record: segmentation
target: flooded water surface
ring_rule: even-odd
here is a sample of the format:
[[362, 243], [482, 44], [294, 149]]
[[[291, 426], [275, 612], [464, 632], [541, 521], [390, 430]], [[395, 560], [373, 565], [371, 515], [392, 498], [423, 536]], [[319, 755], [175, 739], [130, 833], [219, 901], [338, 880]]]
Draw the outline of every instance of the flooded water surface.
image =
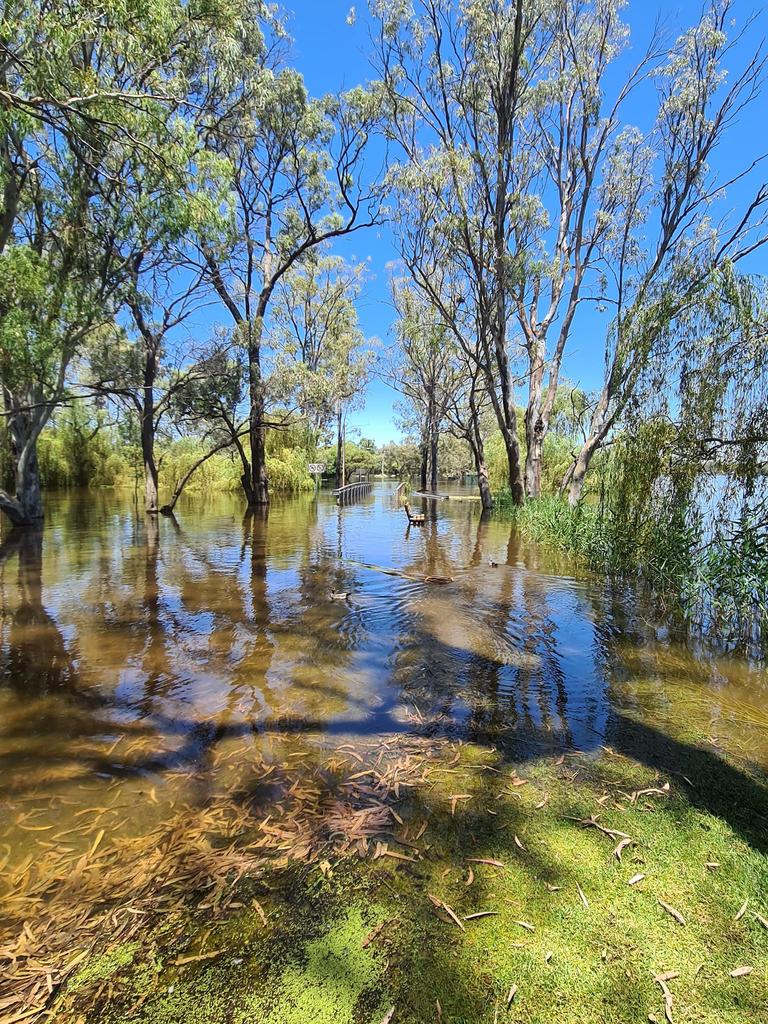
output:
[[692, 729], [713, 746], [768, 766], [768, 680], [762, 667], [681, 639], [630, 587], [607, 583], [560, 554], [524, 540], [503, 520], [482, 520], [474, 500], [429, 503], [425, 526], [409, 528], [389, 485], [379, 485], [368, 499], [340, 509], [329, 494], [273, 503], [267, 515], [246, 517], [236, 497], [188, 499], [175, 521], [145, 517], [127, 497], [71, 493], [51, 500], [45, 530], [6, 536], [0, 551], [0, 863], [15, 863], [59, 841], [79, 846], [84, 820], [133, 835], [155, 826], [179, 800], [191, 805], [226, 786], [233, 765], [249, 758], [286, 759], [307, 748], [363, 743], [400, 732], [492, 742], [517, 757], [531, 757], [557, 750], [597, 751], [605, 744], [628, 752]]

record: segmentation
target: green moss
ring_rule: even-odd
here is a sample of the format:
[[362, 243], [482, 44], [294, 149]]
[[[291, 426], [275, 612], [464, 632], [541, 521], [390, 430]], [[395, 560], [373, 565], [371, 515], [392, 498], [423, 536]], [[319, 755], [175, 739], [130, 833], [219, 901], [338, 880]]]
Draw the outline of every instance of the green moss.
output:
[[243, 1019], [258, 1020], [263, 1024], [354, 1024], [357, 1004], [365, 992], [371, 992], [379, 980], [381, 967], [370, 948], [363, 949], [362, 943], [371, 927], [358, 908], [351, 908], [348, 913], [333, 923], [324, 935], [307, 944], [303, 961], [287, 967], [268, 997], [255, 1000]]
[[95, 982], [101, 982], [111, 977], [119, 971], [128, 967], [132, 964], [139, 948], [139, 942], [130, 942], [112, 948], [86, 962], [70, 981], [67, 989], [73, 993]]
[[[121, 978], [111, 1003], [87, 1020], [120, 1024], [140, 993], [149, 995], [134, 1017], [147, 1024], [377, 1024], [394, 1003], [397, 1024], [420, 1024], [437, 1019], [436, 1001], [441, 1002], [441, 1024], [606, 1024], [635, 1024], [652, 1014], [663, 1020], [663, 997], [653, 975], [673, 970], [674, 1017], [689, 1024], [768, 1024], [768, 932], [751, 912], [768, 916], [768, 861], [764, 831], [758, 826], [768, 806], [764, 780], [694, 749], [664, 772], [625, 756], [546, 758], [515, 764], [487, 749], [464, 745], [457, 763], [446, 749], [446, 764], [397, 806], [405, 823], [398, 832], [407, 843], [418, 835], [418, 860], [337, 861], [329, 879], [315, 866], [295, 867], [254, 882], [253, 894], [268, 913], [267, 927], [250, 909], [250, 890], [240, 898], [247, 905], [218, 920], [190, 918], [157, 943], [166, 965], [158, 990], [147, 987], [138, 957]], [[487, 909], [495, 915], [465, 921], [463, 931], [429, 900], [430, 894], [446, 902], [460, 918]], [[221, 948], [220, 958], [173, 968], [179, 953]], [[634, 840], [618, 860], [614, 853], [617, 839], [584, 822], [593, 817], [602, 827], [626, 834]], [[687, 923], [682, 927], [659, 904], [660, 899], [681, 911]], [[365, 950], [362, 941], [378, 922], [389, 923]], [[728, 973], [742, 964], [754, 967], [750, 975], [733, 980]], [[471, 862], [470, 858], [499, 860], [503, 867]], [[509, 1011], [505, 1001], [512, 985], [518, 992]], [[527, 779], [526, 785], [511, 786], [510, 774]], [[626, 884], [636, 873], [645, 876], [637, 886]], [[749, 909], [738, 921], [734, 918], [745, 900]], [[631, 795], [648, 787], [662, 792]], [[452, 805], [453, 794], [470, 796]]]

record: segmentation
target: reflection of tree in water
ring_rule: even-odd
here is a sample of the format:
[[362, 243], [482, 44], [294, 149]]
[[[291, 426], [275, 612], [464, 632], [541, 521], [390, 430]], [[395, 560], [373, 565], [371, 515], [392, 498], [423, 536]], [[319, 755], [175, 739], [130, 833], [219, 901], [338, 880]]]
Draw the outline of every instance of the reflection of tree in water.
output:
[[[77, 680], [77, 669], [58, 625], [43, 603], [43, 528], [28, 528], [12, 531], [0, 546], [0, 559], [2, 614], [2, 641], [0, 645], [0, 661], [3, 677], [22, 698], [42, 695], [73, 687]], [[8, 587], [6, 578], [6, 566], [17, 556], [17, 570], [14, 582]]]
[[[506, 563], [493, 568], [489, 563], [489, 520], [482, 516], [479, 521], [467, 520], [464, 549], [469, 552], [468, 566], [446, 590], [425, 588], [410, 603], [406, 642], [396, 658], [395, 677], [404, 703], [438, 727], [454, 729], [474, 738], [490, 738], [502, 742], [534, 741], [541, 746], [574, 744], [573, 717], [581, 715], [581, 727], [591, 733], [595, 709], [586, 704], [574, 709], [572, 696], [579, 697], [585, 680], [569, 678], [561, 657], [559, 631], [577, 611], [561, 611], [550, 599], [547, 581], [540, 578], [537, 564], [526, 549], [526, 564], [522, 566], [519, 533], [511, 527], [506, 546]], [[427, 538], [425, 545], [430, 570], [440, 564], [433, 541]], [[474, 543], [469, 535], [470, 523], [474, 523]], [[580, 601], [575, 592], [567, 598]]]

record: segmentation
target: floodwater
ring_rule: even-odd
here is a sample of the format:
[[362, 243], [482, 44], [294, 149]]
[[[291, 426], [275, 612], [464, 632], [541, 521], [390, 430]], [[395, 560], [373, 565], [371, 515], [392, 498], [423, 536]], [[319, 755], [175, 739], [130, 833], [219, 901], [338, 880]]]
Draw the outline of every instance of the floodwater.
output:
[[768, 767], [768, 674], [756, 664], [679, 637], [642, 594], [585, 571], [563, 554], [522, 539], [508, 523], [480, 517], [475, 501], [426, 502], [427, 523], [409, 529], [390, 485], [382, 484], [365, 500], [339, 509], [329, 493], [274, 502], [267, 515], [246, 517], [237, 496], [188, 497], [179, 507], [178, 521], [146, 518], [128, 495], [71, 493], [50, 498], [45, 531], [5, 535], [0, 555], [0, 862], [12, 863], [67, 832], [77, 845], [79, 823], [96, 809], [109, 826], [138, 834], [162, 821], [175, 800], [193, 802], [227, 782], [214, 772], [221, 750], [253, 748], [261, 758], [287, 757], [299, 746], [352, 744], [403, 731], [494, 743], [522, 759], [565, 749], [598, 752], [602, 744], [633, 754], [641, 746], [692, 732], [714, 748]]

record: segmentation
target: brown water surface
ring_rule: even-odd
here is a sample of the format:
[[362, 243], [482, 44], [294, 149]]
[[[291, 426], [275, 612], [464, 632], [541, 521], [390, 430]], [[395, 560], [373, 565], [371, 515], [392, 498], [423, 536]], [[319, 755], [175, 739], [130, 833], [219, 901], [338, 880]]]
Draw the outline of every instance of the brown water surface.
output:
[[[52, 498], [44, 531], [4, 535], [0, 555], [0, 861], [15, 863], [55, 844], [93, 842], [84, 822], [135, 836], [163, 821], [173, 805], [196, 803], [227, 784], [232, 760], [284, 758], [311, 745], [320, 749], [405, 731], [493, 742], [519, 758], [564, 749], [598, 751], [602, 743], [631, 753], [660, 739], [695, 733], [715, 747], [768, 767], [768, 676], [758, 665], [678, 638], [631, 587], [608, 583], [557, 552], [524, 540], [507, 522], [482, 518], [474, 501], [428, 503], [426, 525], [409, 529], [389, 485], [379, 485], [369, 499], [339, 509], [329, 494], [275, 501], [266, 515], [245, 517], [237, 497], [187, 498], [176, 521], [146, 518], [129, 497], [72, 493]], [[452, 583], [424, 583], [426, 576], [452, 577]]]

